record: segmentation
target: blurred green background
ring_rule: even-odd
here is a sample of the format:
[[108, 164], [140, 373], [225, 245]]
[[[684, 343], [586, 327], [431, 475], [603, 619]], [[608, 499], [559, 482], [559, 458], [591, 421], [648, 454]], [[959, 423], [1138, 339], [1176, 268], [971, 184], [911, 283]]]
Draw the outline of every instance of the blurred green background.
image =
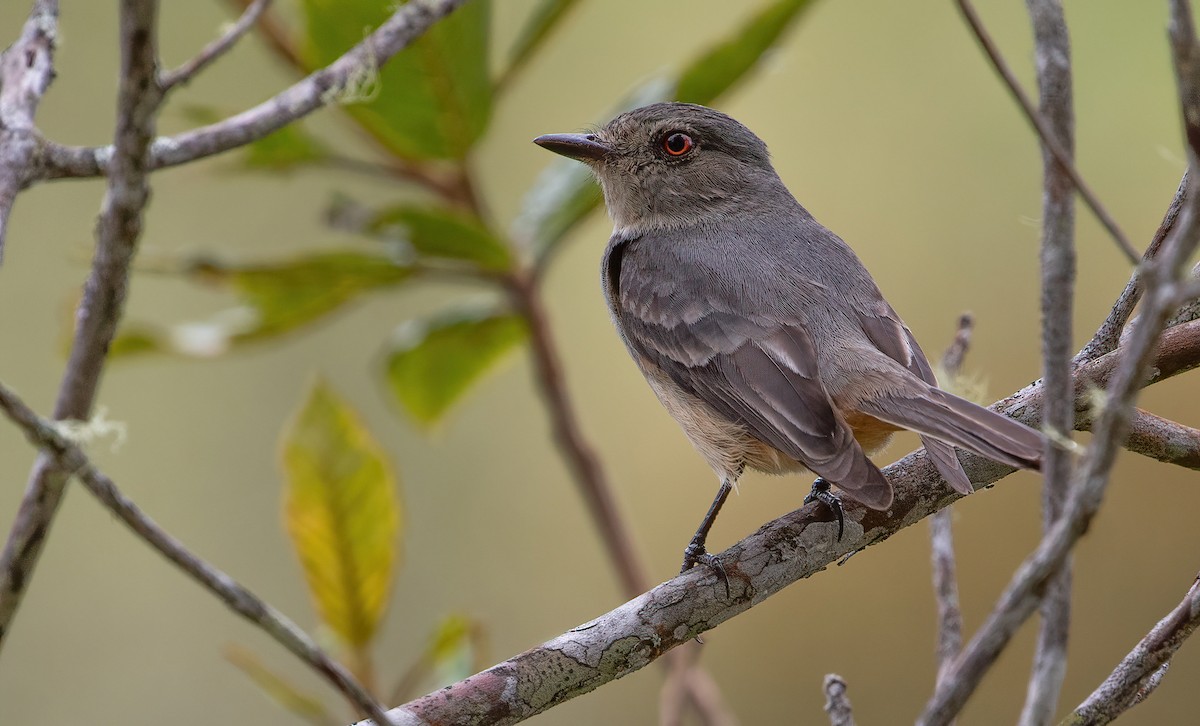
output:
[[[531, 647], [621, 603], [619, 588], [550, 434], [524, 350], [498, 369], [431, 436], [405, 420], [380, 381], [381, 347], [397, 324], [475, 291], [420, 284], [374, 296], [312, 329], [206, 362], [151, 355], [112, 363], [98, 400], [130, 433], [120, 450], [94, 445], [94, 458], [142, 508], [183, 541], [309, 628], [316, 619], [280, 520], [279, 434], [317, 370], [359, 410], [399, 469], [407, 514], [403, 564], [377, 650], [381, 681], [388, 683], [408, 666], [444, 614], [464, 612], [487, 627], [492, 662]], [[1039, 377], [1037, 255], [1041, 165], [1036, 143], [949, 2], [821, 1], [804, 17], [754, 76], [718, 104], [768, 141], [781, 175], [804, 205], [854, 247], [932, 357], [947, 344], [960, 311], [973, 310], [978, 325], [967, 368], [983, 375], [994, 398]], [[295, 723], [220, 655], [225, 644], [238, 642], [341, 709], [332, 693], [275, 645], [150, 552], [82, 491], [70, 491], [0, 662], [0, 724]], [[919, 525], [767, 601], [705, 636], [704, 659], [741, 723], [821, 723], [821, 675], [843, 674], [861, 724], [909, 722], [926, 701], [934, 682], [934, 624], [926, 525]], [[609, 221], [598, 213], [575, 233], [551, 264], [544, 291], [584, 429], [599, 451], [655, 580], [669, 578], [717, 483], [642, 381], [610, 327], [596, 278]], [[506, 224], [517, 213], [524, 190], [552, 158], [529, 139], [598, 122], [627, 89], [724, 37], [757, 4], [699, 0], [684, 4], [585, 0], [499, 102], [474, 162], [492, 215]], [[1165, 3], [1067, 2], [1074, 52], [1079, 167], [1137, 243], [1148, 241], [1176, 187], [1184, 162], [1165, 35]], [[1073, 708], [1185, 591], [1200, 565], [1197, 475], [1126, 454], [1120, 458], [1108, 502], [1077, 552], [1070, 663], [1061, 705]], [[227, 156], [155, 174], [141, 264], [205, 252], [251, 261], [344, 244], [349, 238], [324, 226], [321, 213], [336, 192], [379, 205], [397, 199], [396, 188], [345, 173], [300, 171], [284, 177], [235, 173]], [[102, 181], [43, 184], [17, 200], [0, 277], [0, 378], [48, 412], [62, 371], [62, 337], [86, 267]], [[64, 3], [57, 80], [38, 113], [40, 127], [60, 143], [101, 144], [110, 141], [116, 73], [116, 18], [110, 3]], [[1040, 533], [1039, 480], [1023, 473], [955, 506], [960, 585], [967, 628], [974, 629]], [[188, 129], [183, 102], [239, 111], [273, 94], [296, 77], [253, 36], [172, 100], [160, 121], [160, 134]], [[1128, 278], [1128, 266], [1084, 210], [1079, 211], [1078, 346], [1087, 340]], [[539, 717], [546, 724], [653, 723], [663, 671], [650, 667]], [[135, 276], [126, 319], [166, 324], [205, 317], [232, 303], [228, 295], [145, 270]], [[799, 505], [810, 480], [749, 475], [710, 539], [715, 551]], [[1011, 724], [1023, 700], [1034, 632], [1031, 621], [969, 703], [962, 723]], [[1187, 645], [1154, 695], [1125, 718], [1129, 724], [1187, 723], [1195, 718], [1200, 655]], [[215, 2], [164, 3], [160, 37], [168, 67], [190, 57], [229, 17], [226, 5]], [[1032, 88], [1031, 35], [1022, 2], [980, 2], [982, 14], [1021, 77]], [[0, 424], [0, 526], [8, 528], [34, 454], [12, 427]], [[1188, 375], [1147, 390], [1143, 406], [1196, 426], [1200, 376]], [[496, 2], [492, 55], [501, 59], [534, 1]], [[364, 156], [371, 151], [336, 109], [312, 116], [309, 127]], [[0, 38], [10, 43], [25, 18], [27, 2], [0, 3]], [[877, 459], [901, 457], [916, 441], [903, 437]]]

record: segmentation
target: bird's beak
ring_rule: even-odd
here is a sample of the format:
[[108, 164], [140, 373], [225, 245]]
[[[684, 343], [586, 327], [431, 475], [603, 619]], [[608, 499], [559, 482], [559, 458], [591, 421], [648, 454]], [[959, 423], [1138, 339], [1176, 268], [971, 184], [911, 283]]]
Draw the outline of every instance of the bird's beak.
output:
[[584, 162], [593, 161], [603, 161], [613, 150], [594, 134], [548, 134], [537, 137], [533, 140], [535, 144], [561, 155]]

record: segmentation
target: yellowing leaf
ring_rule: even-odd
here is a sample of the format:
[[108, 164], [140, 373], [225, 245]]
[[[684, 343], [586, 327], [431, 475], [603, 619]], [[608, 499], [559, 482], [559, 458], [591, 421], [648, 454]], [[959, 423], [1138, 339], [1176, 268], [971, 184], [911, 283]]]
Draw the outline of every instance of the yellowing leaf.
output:
[[410, 321], [400, 328], [387, 358], [386, 376], [389, 387], [407, 412], [421, 424], [434, 424], [496, 361], [526, 338], [525, 320], [515, 314], [470, 310], [460, 310], [426, 321]]
[[397, 481], [386, 456], [354, 411], [321, 380], [317, 380], [284, 436], [282, 456], [286, 478], [285, 523], [304, 570], [311, 596], [323, 621], [348, 645], [359, 650], [370, 641], [381, 619], [390, 589], [394, 562], [398, 555], [401, 509], [397, 494]]

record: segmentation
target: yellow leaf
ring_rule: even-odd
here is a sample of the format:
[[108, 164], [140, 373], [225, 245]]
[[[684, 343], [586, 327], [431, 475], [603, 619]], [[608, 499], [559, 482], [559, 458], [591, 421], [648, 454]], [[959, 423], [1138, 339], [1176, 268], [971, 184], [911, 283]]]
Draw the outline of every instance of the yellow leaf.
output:
[[284, 436], [282, 456], [286, 478], [285, 511], [286, 527], [302, 564], [311, 595], [322, 620], [348, 645], [359, 650], [370, 641], [381, 619], [390, 589], [394, 561], [398, 557], [401, 508], [397, 494], [397, 481], [386, 456], [354, 411], [319, 378]]

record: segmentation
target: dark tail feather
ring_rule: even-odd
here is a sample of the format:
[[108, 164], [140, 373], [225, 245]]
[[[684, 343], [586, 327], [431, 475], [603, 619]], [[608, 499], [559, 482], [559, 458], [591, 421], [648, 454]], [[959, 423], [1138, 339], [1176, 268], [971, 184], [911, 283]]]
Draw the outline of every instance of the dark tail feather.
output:
[[[940, 390], [931, 387], [923, 397], [886, 397], [860, 403], [858, 407], [864, 412], [890, 423], [915, 431], [923, 436], [960, 447], [990, 459], [1019, 468], [1040, 470], [1043, 447], [1042, 434], [1012, 419]], [[945, 455], [953, 456], [953, 452], [936, 452], [930, 448], [929, 453], [941, 472], [951, 484], [955, 484], [942, 465]]]
[[958, 460], [953, 446], [934, 438], [922, 436], [922, 440], [928, 455], [943, 478], [958, 492], [965, 495], [970, 494], [974, 491], [970, 481]]

